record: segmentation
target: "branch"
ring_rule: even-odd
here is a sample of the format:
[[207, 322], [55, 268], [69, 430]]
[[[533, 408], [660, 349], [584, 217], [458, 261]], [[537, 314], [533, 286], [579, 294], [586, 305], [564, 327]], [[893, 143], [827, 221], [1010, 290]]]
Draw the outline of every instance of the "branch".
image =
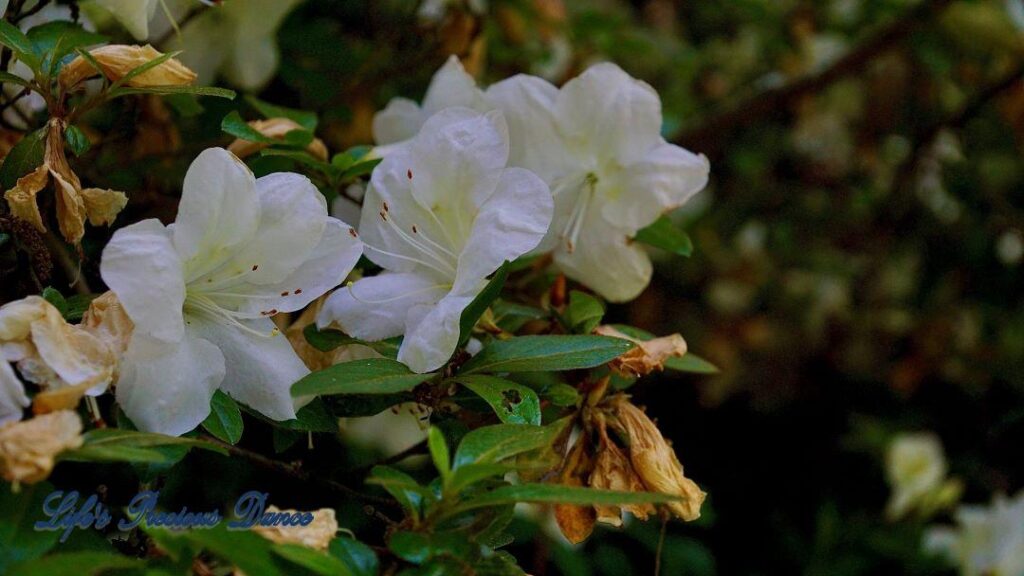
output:
[[233, 445], [224, 442], [212, 437], [203, 435], [204, 440], [215, 443], [228, 451], [231, 455], [240, 457], [259, 467], [284, 475], [304, 483], [315, 483], [336, 493], [379, 505], [394, 506], [395, 502], [388, 499], [365, 494], [341, 483], [327, 478], [316, 476], [301, 468], [301, 462], [290, 463], [272, 459], [261, 454]]
[[862, 71], [876, 58], [907, 37], [911, 31], [939, 13], [951, 4], [953, 0], [924, 0], [913, 8], [826, 68], [799, 78], [785, 85], [760, 92], [723, 111], [706, 122], [684, 133], [676, 140], [681, 145], [706, 152], [724, 139], [732, 130], [753, 123], [774, 112], [786, 108], [804, 95], [817, 92], [846, 77]]

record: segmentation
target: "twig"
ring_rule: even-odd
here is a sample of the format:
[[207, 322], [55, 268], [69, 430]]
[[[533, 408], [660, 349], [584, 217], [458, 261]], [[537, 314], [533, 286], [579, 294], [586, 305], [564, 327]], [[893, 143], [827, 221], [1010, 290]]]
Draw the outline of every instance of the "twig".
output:
[[47, 246], [57, 264], [61, 268], [70, 284], [69, 287], [74, 287], [77, 293], [87, 295], [92, 293], [91, 289], [87, 281], [81, 273], [80, 264], [75, 262], [65, 244], [53, 234], [52, 230], [47, 230], [44, 238]]
[[50, 3], [50, 0], [38, 0], [36, 4], [30, 9], [24, 12], [23, 12], [12, 18], [12, 23], [17, 23], [24, 19], [40, 12], [46, 5]]
[[1024, 64], [1020, 64], [1015, 68], [984, 88], [953, 113], [930, 124], [918, 131], [912, 138], [910, 154], [900, 167], [894, 180], [894, 188], [898, 190], [906, 186], [911, 179], [921, 157], [943, 130], [962, 128], [965, 124], [984, 110], [992, 100], [1024, 80]]
[[361, 474], [367, 472], [374, 467], [380, 465], [391, 465], [404, 460], [407, 458], [420, 453], [426, 453], [427, 441], [423, 440], [397, 453], [382, 459], [370, 465], [360, 468], [358, 472]]
[[226, 443], [209, 436], [203, 436], [205, 440], [215, 443], [227, 450], [232, 455], [246, 459], [251, 463], [267, 470], [276, 472], [302, 482], [310, 482], [318, 484], [334, 492], [342, 494], [379, 505], [394, 506], [394, 502], [388, 499], [365, 494], [339, 482], [326, 478], [315, 476], [302, 468], [300, 463], [288, 463], [272, 459], [256, 452]]
[[785, 85], [760, 92], [740, 102], [702, 124], [684, 133], [678, 140], [679, 144], [707, 153], [734, 129], [756, 122], [771, 113], [785, 108], [804, 95], [820, 91], [839, 80], [863, 70], [876, 58], [887, 51], [894, 45], [908, 37], [909, 32], [946, 8], [953, 0], [924, 0], [913, 8], [826, 68], [799, 78]]

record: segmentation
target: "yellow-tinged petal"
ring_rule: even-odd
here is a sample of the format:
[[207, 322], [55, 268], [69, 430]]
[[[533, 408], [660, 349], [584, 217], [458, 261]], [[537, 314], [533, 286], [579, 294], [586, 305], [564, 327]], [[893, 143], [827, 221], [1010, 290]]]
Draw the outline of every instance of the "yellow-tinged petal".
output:
[[630, 337], [611, 326], [598, 326], [594, 331], [596, 334], [625, 339], [633, 342], [637, 346], [610, 362], [611, 368], [626, 376], [643, 376], [655, 371], [663, 370], [665, 362], [672, 357], [680, 357], [686, 354], [687, 350], [686, 342], [678, 333], [645, 341]]
[[[308, 526], [266, 526], [258, 525], [253, 527], [253, 531], [272, 542], [284, 544], [296, 544], [318, 550], [325, 551], [339, 529], [334, 510], [328, 507], [307, 513], [313, 514], [313, 520]], [[297, 514], [296, 510], [287, 509], [283, 510], [272, 505], [267, 508], [267, 513], [278, 513]]]
[[49, 475], [55, 463], [56, 457], [63, 451], [79, 447], [82, 443], [82, 422], [76, 413], [66, 410], [38, 416], [28, 420], [8, 424], [0, 428], [0, 475], [9, 482], [32, 483], [41, 481]]
[[123, 192], [107, 189], [87, 188], [80, 191], [88, 219], [91, 224], [95, 226], [112, 224], [117, 215], [127, 205], [127, 197]]
[[27, 221], [40, 231], [46, 231], [39, 209], [36, 198], [37, 193], [45, 187], [48, 181], [48, 171], [45, 164], [38, 167], [34, 171], [19, 179], [14, 188], [6, 191], [5, 196], [12, 215], [20, 219]]
[[[273, 118], [264, 120], [256, 120], [248, 122], [249, 126], [264, 136], [275, 139], [283, 139], [286, 134], [292, 131], [304, 129], [296, 122], [287, 118]], [[238, 138], [228, 146], [228, 150], [240, 158], [245, 158], [265, 148], [270, 144], [260, 142], [255, 142]], [[318, 159], [323, 161], [327, 161], [328, 151], [323, 141], [318, 138], [314, 138], [305, 150]]]
[[[164, 55], [149, 45], [142, 46], [132, 45], [108, 45], [88, 51], [109, 81], [116, 81], [125, 77], [129, 72]], [[189, 85], [195, 80], [196, 74], [177, 59], [171, 58], [156, 66], [127, 80], [126, 85], [134, 87], [175, 86]], [[86, 79], [99, 74], [94, 65], [79, 55], [62, 69], [59, 78], [63, 87], [71, 87]]]

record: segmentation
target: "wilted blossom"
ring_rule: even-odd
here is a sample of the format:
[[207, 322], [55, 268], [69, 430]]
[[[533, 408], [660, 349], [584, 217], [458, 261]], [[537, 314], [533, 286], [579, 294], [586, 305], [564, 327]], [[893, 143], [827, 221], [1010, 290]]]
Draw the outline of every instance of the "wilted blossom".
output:
[[[257, 524], [253, 527], [253, 531], [263, 537], [273, 542], [281, 544], [296, 544], [325, 552], [337, 533], [339, 528], [334, 509], [328, 508], [323, 508], [311, 512], [314, 520], [307, 526], [265, 526]], [[267, 508], [267, 513], [283, 513], [293, 515], [298, 511], [291, 509], [280, 509], [270, 504]]]
[[[0, 422], [21, 419], [21, 410], [29, 404], [22, 383], [18, 376], [43, 388], [43, 394], [54, 393], [67, 394], [72, 407], [85, 394], [97, 395], [105, 391], [113, 379], [117, 365], [116, 352], [100, 338], [78, 326], [68, 324], [54, 306], [40, 296], [30, 296], [0, 307]], [[11, 364], [17, 368], [17, 374]]]
[[17, 180], [15, 187], [6, 191], [4, 196], [13, 215], [30, 223], [41, 232], [46, 230], [38, 205], [36, 196], [52, 179], [56, 194], [56, 214], [59, 228], [64, 238], [72, 244], [79, 244], [84, 234], [86, 218], [92, 225], [110, 225], [127, 203], [127, 195], [118, 191], [95, 188], [82, 188], [80, 181], [68, 164], [64, 151], [64, 132], [67, 124], [60, 118], [51, 118], [48, 125], [43, 163], [33, 171]]
[[209, 414], [211, 397], [218, 388], [273, 420], [295, 419], [296, 406], [290, 394], [291, 385], [309, 372], [270, 318], [280, 312], [298, 311], [333, 287], [339, 285], [358, 260], [363, 248], [352, 228], [328, 216], [325, 198], [306, 177], [290, 173], [276, 173], [256, 179], [244, 164], [226, 150], [214, 148], [202, 152], [187, 171], [176, 221], [167, 227], [153, 218], [119, 229], [103, 251], [101, 274], [135, 326], [122, 362], [116, 389], [118, 403], [139, 428], [178, 436], [198, 425]]
[[1020, 491], [1013, 499], [997, 493], [990, 506], [966, 505], [959, 508], [954, 515], [956, 527], [940, 526], [929, 529], [925, 536], [924, 546], [927, 551], [940, 554], [956, 565], [962, 576], [1019, 576], [1024, 574], [1024, 491]]
[[550, 185], [555, 202], [554, 218], [541, 250], [554, 252], [554, 261], [569, 277], [588, 286], [610, 301], [621, 302], [634, 298], [647, 286], [653, 269], [647, 253], [631, 239], [638, 232], [703, 189], [708, 181], [709, 165], [707, 158], [666, 142], [661, 135], [662, 115], [660, 98], [652, 87], [630, 76], [612, 63], [594, 65], [559, 89], [541, 78], [521, 74], [493, 85], [485, 92], [489, 104], [503, 111], [508, 121], [511, 145], [510, 165], [531, 169]]
[[372, 341], [405, 334], [397, 359], [418, 373], [440, 368], [457, 349], [462, 312], [487, 284], [486, 278], [503, 264], [535, 248], [548, 228], [552, 206], [548, 189], [537, 176], [522, 168], [505, 168], [509, 151], [506, 125], [499, 111], [483, 114], [467, 108], [449, 108], [432, 117], [409, 144], [389, 153], [374, 171], [363, 204], [360, 226], [367, 257], [385, 270], [332, 293], [316, 322], [322, 328], [336, 322], [349, 335]]
[[[304, 129], [292, 119], [278, 117], [262, 120], [256, 120], [248, 122], [248, 126], [252, 128], [264, 136], [275, 139], [283, 139], [285, 135], [292, 131]], [[245, 158], [269, 146], [266, 142], [255, 142], [238, 138], [229, 145], [228, 151], [240, 158]], [[306, 151], [319, 160], [326, 160], [329, 152], [321, 139], [315, 137], [307, 146]]]
[[55, 463], [57, 457], [61, 452], [80, 447], [83, 441], [81, 436], [82, 424], [78, 415], [72, 411], [64, 410], [34, 417], [28, 420], [0, 425], [0, 476], [11, 483], [36, 483], [48, 477]]
[[680, 334], [676, 334], [644, 340], [631, 337], [611, 326], [598, 326], [594, 331], [595, 334], [625, 339], [633, 342], [636, 346], [609, 363], [610, 367], [617, 372], [628, 377], [637, 377], [663, 370], [665, 362], [671, 358], [684, 356], [687, 351], [687, 344]]
[[[150, 45], [141, 46], [133, 45], [107, 45], [88, 51], [107, 79], [114, 82], [124, 79], [132, 71], [164, 55]], [[196, 74], [176, 59], [170, 58], [145, 71], [124, 80], [125, 85], [135, 87], [174, 86], [189, 85], [195, 81]], [[80, 55], [61, 69], [58, 80], [66, 89], [75, 86], [85, 79], [101, 74], [93, 64]]]

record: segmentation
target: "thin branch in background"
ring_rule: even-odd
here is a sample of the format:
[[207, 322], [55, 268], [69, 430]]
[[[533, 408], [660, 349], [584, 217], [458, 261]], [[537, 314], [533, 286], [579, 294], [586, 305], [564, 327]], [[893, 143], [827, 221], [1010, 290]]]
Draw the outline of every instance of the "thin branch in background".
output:
[[93, 293], [87, 281], [82, 274], [80, 262], [73, 257], [65, 244], [54, 235], [52, 231], [48, 230], [44, 236], [47, 247], [57, 264], [61, 269], [69, 282], [69, 287], [73, 287], [78, 294], [87, 295]]
[[803, 76], [785, 85], [758, 93], [730, 107], [698, 126], [683, 133], [676, 141], [681, 145], [707, 153], [719, 149], [724, 139], [735, 129], [756, 122], [773, 113], [788, 107], [804, 95], [818, 92], [840, 80], [863, 70], [878, 57], [909, 36], [911, 31], [934, 17], [951, 4], [953, 0], [924, 0], [827, 67], [817, 72]]
[[297, 462], [293, 463], [278, 461], [240, 447], [229, 444], [212, 437], [204, 436], [204, 440], [217, 444], [227, 450], [231, 455], [240, 457], [259, 467], [284, 475], [301, 482], [311, 482], [319, 485], [333, 492], [375, 504], [392, 507], [396, 503], [388, 499], [362, 493], [348, 486], [333, 480], [316, 476], [301, 468], [301, 463]]
[[33, 7], [26, 11], [18, 14], [11, 19], [11, 22], [16, 24], [22, 20], [38, 13], [50, 3], [50, 0], [38, 0], [36, 4]]

